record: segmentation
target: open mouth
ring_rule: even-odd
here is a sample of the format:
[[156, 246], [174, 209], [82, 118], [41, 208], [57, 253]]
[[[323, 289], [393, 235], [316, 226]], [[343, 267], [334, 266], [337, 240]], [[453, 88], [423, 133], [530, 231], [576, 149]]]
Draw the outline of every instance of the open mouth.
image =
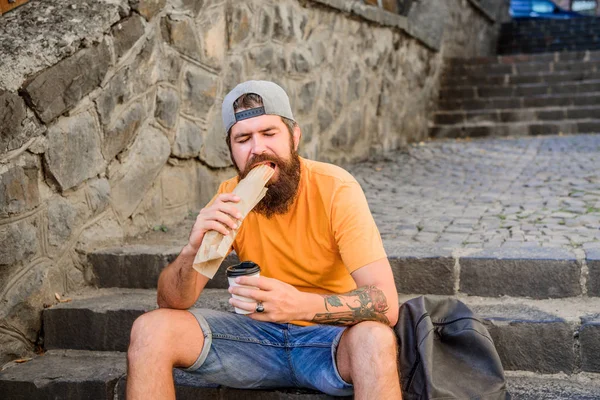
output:
[[263, 162], [255, 164], [252, 168], [254, 168], [261, 165], [266, 165], [274, 169], [276, 168], [276, 164], [275, 163], [270, 161], [265, 161], [267, 162]]

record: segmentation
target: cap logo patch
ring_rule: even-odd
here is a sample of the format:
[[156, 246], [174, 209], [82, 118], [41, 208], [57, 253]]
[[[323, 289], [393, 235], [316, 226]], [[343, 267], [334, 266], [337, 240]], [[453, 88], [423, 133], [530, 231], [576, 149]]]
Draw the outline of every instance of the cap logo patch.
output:
[[247, 119], [266, 114], [265, 112], [264, 105], [263, 107], [259, 107], [245, 110], [235, 113], [235, 117], [236, 121], [239, 121]]

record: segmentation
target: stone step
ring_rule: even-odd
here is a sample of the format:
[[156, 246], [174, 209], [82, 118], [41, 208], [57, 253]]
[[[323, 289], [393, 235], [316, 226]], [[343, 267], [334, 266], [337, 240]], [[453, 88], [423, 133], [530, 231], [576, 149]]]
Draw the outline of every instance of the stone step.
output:
[[594, 51], [600, 49], [600, 42], [596, 41], [565, 43], [559, 41], [551, 44], [545, 45], [533, 44], [525, 43], [513, 45], [497, 45], [497, 52], [499, 54], [508, 55], [534, 53], [561, 52], [559, 51], [577, 51], [590, 50]]
[[429, 128], [430, 137], [439, 138], [487, 137], [492, 136], [496, 137], [517, 136], [538, 135], [569, 134], [600, 133], [600, 119], [570, 119], [568, 120], [526, 121], [495, 123], [486, 122], [478, 123], [468, 123], [452, 125], [435, 125]]
[[451, 125], [469, 123], [480, 123], [489, 122], [498, 123], [509, 122], [555, 120], [584, 119], [600, 119], [600, 105], [596, 106], [564, 107], [529, 108], [504, 110], [500, 109], [493, 110], [449, 111], [442, 111], [434, 113], [434, 121], [436, 125]]
[[539, 40], [561, 38], [569, 39], [586, 38], [588, 39], [596, 37], [600, 32], [600, 26], [589, 26], [587, 27], [575, 28], [571, 27], [571, 28], [543, 30], [517, 30], [501, 32], [499, 39], [500, 42], [510, 40], [521, 40], [525, 41], [530, 40]]
[[[523, 370], [546, 373], [600, 372], [600, 298], [580, 297], [562, 299], [536, 300], [509, 297], [495, 298], [458, 296], [484, 319], [493, 338], [505, 369], [510, 370]], [[59, 304], [45, 310], [43, 314], [44, 345], [47, 350], [64, 349], [103, 351], [126, 351], [131, 327], [135, 319], [143, 313], [156, 308], [156, 294], [154, 290], [134, 289], [99, 289], [85, 292], [75, 297], [73, 301]], [[205, 289], [197, 303], [197, 307], [231, 311], [231, 307], [228, 303], [229, 293], [223, 289]], [[402, 295], [399, 302], [405, 301], [414, 296]], [[487, 279], [493, 282], [493, 275]]]
[[[95, 285], [102, 288], [109, 287], [140, 288], [156, 288], [159, 275], [163, 268], [177, 257], [183, 246], [144, 245], [136, 244], [115, 248], [102, 249], [88, 254], [87, 258], [93, 269], [95, 277], [94, 281]], [[214, 278], [206, 286], [210, 288], [225, 288], [229, 285], [225, 273], [226, 266], [240, 263], [237, 256], [233, 251], [223, 262]]]
[[499, 43], [514, 41], [520, 41], [539, 42], [544, 43], [545, 41], [558, 40], [572, 41], [581, 40], [596, 40], [600, 33], [600, 26], [595, 26], [579, 29], [575, 29], [571, 28], [567, 29], [560, 29], [544, 31], [524, 30], [519, 30], [508, 32], [502, 32], [499, 38]]
[[451, 99], [483, 99], [503, 97], [522, 97], [565, 94], [570, 95], [588, 93], [596, 93], [600, 92], [600, 80], [585, 80], [587, 81], [573, 82], [544, 83], [505, 85], [486, 85], [449, 87], [443, 87], [440, 91], [440, 101]]
[[497, 48], [500, 54], [505, 54], [506, 50], [517, 49], [522, 49], [526, 50], [534, 48], [545, 48], [549, 51], [574, 50], [595, 50], [597, 45], [600, 44], [600, 38], [594, 37], [587, 38], [553, 37], [534, 39], [529, 38], [527, 39], [506, 40], [497, 42]]
[[[103, 352], [68, 350], [54, 350], [23, 364], [12, 364], [0, 373], [0, 392], [6, 400], [35, 400], [58, 399], [81, 400], [124, 400], [126, 384], [126, 354], [121, 352]], [[216, 387], [203, 387], [194, 385], [192, 375], [181, 370], [174, 370], [174, 377], [176, 385], [176, 396], [178, 400], [213, 399], [287, 399], [325, 400], [335, 398], [313, 391], [289, 389], [267, 390], [244, 390]]]
[[583, 17], [585, 18], [563, 19], [515, 19], [509, 22], [503, 23], [501, 26], [501, 33], [519, 31], [540, 31], [568, 29], [586, 29], [592, 27], [596, 27], [600, 25], [600, 19], [596, 17]]
[[442, 88], [451, 88], [465, 86], [482, 85], [509, 86], [523, 84], [548, 84], [564, 82], [579, 82], [591, 80], [600, 80], [600, 71], [587, 71], [585, 72], [569, 72], [543, 73], [516, 75], [507, 74], [501, 75], [477, 76], [445, 75], [442, 84]]
[[47, 351], [44, 355], [22, 364], [7, 364], [0, 373], [0, 391], [3, 399], [11, 400], [82, 399], [113, 399], [118, 382], [126, 374], [126, 358], [124, 353], [104, 352], [59, 351]]
[[484, 56], [469, 58], [448, 58], [449, 63], [453, 64], [469, 66], [478, 65], [501, 64], [529, 63], [532, 62], [558, 62], [577, 61], [596, 60], [600, 59], [600, 51], [576, 51], [574, 52], [551, 52], [540, 54], [524, 54], [511, 56], [507, 55]]
[[580, 37], [588, 37], [598, 35], [600, 32], [600, 25], [596, 24], [595, 25], [581, 26], [560, 27], [548, 29], [522, 29], [502, 30], [500, 36], [500, 40], [513, 39], [520, 39], [522, 40], [561, 37], [571, 38]]
[[[17, 400], [67, 399], [72, 400], [125, 400], [126, 374], [126, 357], [124, 353], [112, 352], [93, 352], [69, 350], [55, 350], [22, 364], [12, 364], [0, 373], [0, 391], [6, 399]], [[543, 375], [517, 371], [507, 371], [506, 375], [508, 388], [513, 398], [523, 400], [540, 400], [544, 399], [563, 400], [600, 400], [600, 377], [596, 374], [581, 373], [571, 376], [559, 375]], [[334, 397], [306, 390], [285, 389], [271, 390], [244, 390], [221, 387], [201, 387], [194, 384], [192, 375], [180, 370], [174, 370], [177, 400], [207, 399], [234, 400], [242, 399], [253, 400], [317, 400], [334, 399]]]
[[528, 34], [519, 34], [511, 36], [504, 36], [499, 38], [498, 46], [503, 46], [516, 44], [519, 45], [525, 45], [530, 44], [539, 47], [544, 47], [553, 44], [592, 44], [598, 41], [599, 30], [592, 31], [582, 31], [581, 33], [565, 32], [555, 32]]
[[[556, 248], [531, 248], [527, 249], [505, 248], [494, 250], [473, 250], [470, 254], [450, 249], [406, 248], [386, 239], [384, 243], [398, 290], [405, 293], [455, 294], [455, 287], [462, 294], [484, 296], [525, 296], [535, 298], [564, 297], [578, 296], [585, 291], [600, 295], [600, 271], [593, 266], [585, 287], [581, 287], [582, 260], [578, 260], [575, 254], [567, 250]], [[87, 255], [97, 275], [96, 283], [98, 287], [155, 288], [159, 272], [169, 259], [176, 255], [172, 249], [156, 246], [150, 251], [147, 246], [132, 245], [121, 248], [100, 250]], [[223, 265], [207, 287], [212, 288], [228, 288]], [[588, 255], [587, 266], [600, 256], [591, 251]], [[236, 255], [231, 255], [223, 264], [230, 265], [237, 261]]]
[[577, 376], [566, 377], [563, 375], [538, 375], [521, 372], [517, 372], [507, 371], [506, 376], [509, 391], [515, 400], [596, 400], [600, 399], [600, 377], [596, 374], [577, 374]]
[[501, 31], [500, 40], [504, 40], [514, 38], [524, 39], [531, 38], [535, 38], [535, 39], [547, 37], [585, 37], [597, 35], [600, 33], [600, 25], [596, 24], [595, 25], [566, 27], [551, 29], [521, 29], [503, 30]]
[[520, 44], [525, 42], [538, 44], [542, 46], [550, 43], [559, 42], [563, 43], [584, 42], [593, 42], [598, 40], [600, 36], [600, 27], [594, 29], [582, 30], [578, 32], [567, 30], [569, 31], [545, 32], [524, 34], [520, 32], [509, 34], [504, 34], [499, 37], [498, 44]]
[[482, 99], [463, 99], [459, 98], [440, 100], [438, 104], [440, 110], [475, 110], [508, 109], [534, 108], [551, 107], [593, 106], [600, 103], [600, 92], [588, 92], [590, 93], [572, 94], [542, 95], [538, 96], [506, 97], [498, 97]]
[[600, 49], [600, 46], [587, 46], [580, 45], [576, 46], [571, 46], [567, 48], [549, 48], [543, 47], [539, 48], [519, 49], [497, 49], [496, 51], [497, 53], [509, 56], [513, 55], [532, 54], [541, 54], [550, 52], [563, 51], [568, 51], [591, 50], [596, 50]]
[[589, 52], [593, 55], [594, 59], [579, 60], [571, 61], [537, 61], [509, 63], [477, 64], [451, 63], [447, 67], [444, 72], [445, 75], [453, 75], [457, 74], [462, 75], [476, 76], [495, 75], [503, 75], [508, 74], [512, 75], [563, 72], [596, 72], [600, 71], [600, 60], [596, 59], [598, 52]]

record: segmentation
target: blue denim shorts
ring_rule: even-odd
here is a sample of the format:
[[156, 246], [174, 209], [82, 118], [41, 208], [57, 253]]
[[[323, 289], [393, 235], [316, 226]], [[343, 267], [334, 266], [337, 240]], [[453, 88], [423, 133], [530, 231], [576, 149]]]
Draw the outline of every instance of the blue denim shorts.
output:
[[256, 321], [246, 316], [228, 312], [194, 308], [189, 310], [196, 318], [204, 334], [204, 344], [202, 352], [194, 364], [185, 370], [195, 385], [211, 386], [218, 385], [235, 388], [306, 388], [320, 391], [333, 396], [349, 396], [353, 394], [353, 386], [342, 379], [336, 367], [336, 350], [345, 327], [326, 325], [303, 326]]

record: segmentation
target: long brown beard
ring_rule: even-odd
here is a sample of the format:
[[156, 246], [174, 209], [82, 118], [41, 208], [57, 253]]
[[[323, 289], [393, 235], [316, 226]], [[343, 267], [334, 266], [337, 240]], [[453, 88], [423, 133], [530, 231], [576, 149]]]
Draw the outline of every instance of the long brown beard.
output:
[[264, 154], [258, 155], [249, 160], [243, 171], [238, 171], [238, 175], [239, 179], [243, 179], [250, 171], [253, 165], [267, 161], [274, 162], [279, 169], [279, 176], [277, 181], [267, 184], [268, 189], [265, 196], [252, 210], [271, 219], [272, 215], [285, 214], [293, 203], [298, 190], [301, 169], [299, 156], [296, 151], [292, 148], [289, 161], [272, 154]]

